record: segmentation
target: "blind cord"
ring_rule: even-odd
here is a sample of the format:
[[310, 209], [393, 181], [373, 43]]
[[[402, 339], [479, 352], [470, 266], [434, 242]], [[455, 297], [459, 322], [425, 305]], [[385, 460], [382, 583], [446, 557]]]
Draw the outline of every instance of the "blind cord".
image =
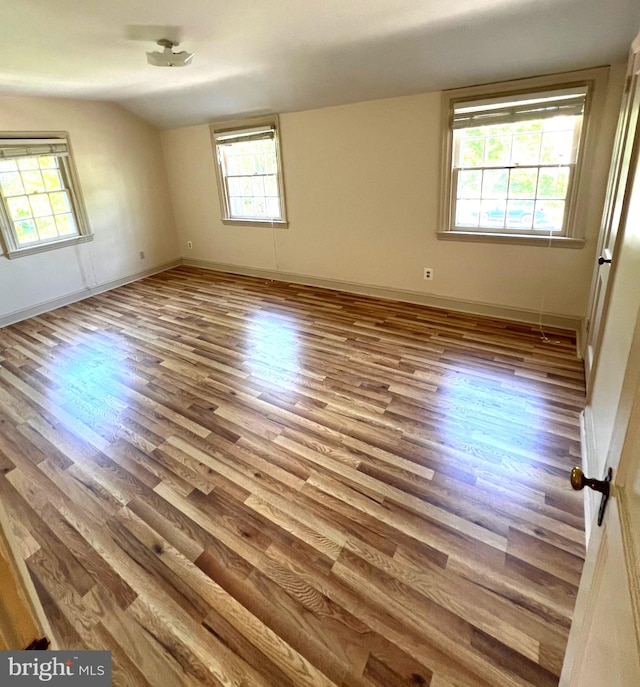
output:
[[[538, 321], [538, 327], [542, 342], [548, 344], [560, 344], [558, 340], [552, 341], [547, 335], [544, 329], [543, 320], [543, 315], [546, 298], [546, 293], [548, 286], [547, 280], [549, 273], [551, 258], [550, 248], [552, 248], [553, 236], [553, 229], [550, 225], [547, 247], [547, 255], [544, 264], [543, 278], [542, 281], [543, 286], [540, 301]], [[562, 160], [558, 160], [558, 172], [560, 172], [562, 165]], [[534, 216], [533, 220], [535, 224], [535, 205], [534, 208]], [[566, 204], [565, 206], [565, 213], [566, 211]]]

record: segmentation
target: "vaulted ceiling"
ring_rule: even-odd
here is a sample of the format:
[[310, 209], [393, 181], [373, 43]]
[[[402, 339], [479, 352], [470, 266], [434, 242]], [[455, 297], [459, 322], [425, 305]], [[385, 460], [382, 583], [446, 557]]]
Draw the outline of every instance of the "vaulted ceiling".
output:
[[[22, 0], [4, 5], [0, 15], [0, 93], [113, 100], [162, 128], [195, 124], [231, 116], [290, 111], [596, 66], [623, 60], [640, 25], [639, 0], [319, 0], [180, 0]], [[196, 53], [191, 67], [164, 69], [148, 66], [144, 52], [156, 49], [155, 38], [180, 38], [180, 48]]]

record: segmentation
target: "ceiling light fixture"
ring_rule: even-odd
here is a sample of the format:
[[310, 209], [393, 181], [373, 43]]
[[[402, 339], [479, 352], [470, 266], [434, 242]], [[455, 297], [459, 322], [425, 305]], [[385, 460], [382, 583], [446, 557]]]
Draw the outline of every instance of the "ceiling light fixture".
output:
[[194, 53], [189, 53], [185, 51], [174, 53], [172, 49], [179, 44], [167, 39], [160, 39], [156, 43], [165, 49], [161, 52], [155, 51], [151, 52], [147, 52], [147, 62], [151, 65], [158, 67], [182, 67], [191, 63]]

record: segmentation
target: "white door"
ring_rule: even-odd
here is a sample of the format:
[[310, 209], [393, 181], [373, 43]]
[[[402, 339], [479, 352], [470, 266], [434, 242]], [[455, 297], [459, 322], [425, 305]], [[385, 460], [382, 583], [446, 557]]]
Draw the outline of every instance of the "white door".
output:
[[[620, 226], [613, 255], [614, 263], [607, 285], [606, 321], [601, 322], [597, 355], [598, 367], [592, 374], [592, 387], [587, 407], [594, 418], [595, 431], [600, 433], [601, 440], [593, 443], [602, 452], [591, 464], [612, 467], [614, 477], [611, 496], [601, 528], [593, 525], [559, 687], [640, 687], [640, 127], [637, 120], [640, 97], [639, 62], [640, 42], [636, 40], [634, 66], [626, 100], [633, 116], [633, 127], [626, 126], [626, 164], [618, 165], [616, 173], [624, 175], [619, 180], [610, 182], [620, 200], [619, 209], [613, 209], [612, 225]], [[588, 477], [600, 478], [603, 474], [593, 474]], [[611, 423], [603, 416], [610, 414]]]
[[588, 391], [590, 389], [597, 362], [606, 311], [610, 294], [609, 286], [610, 276], [615, 267], [615, 247], [620, 242], [619, 231], [626, 202], [627, 182], [628, 174], [633, 155], [640, 104], [640, 92], [637, 86], [637, 76], [640, 69], [640, 35], [634, 42], [629, 62], [613, 154], [598, 245], [598, 249], [592, 282], [585, 355], [585, 371]]
[[602, 527], [593, 529], [580, 587], [559, 687], [636, 687], [640, 685], [640, 314], [639, 310], [616, 421], [616, 432], [609, 455], [609, 463], [619, 463], [614, 471], [614, 484]]

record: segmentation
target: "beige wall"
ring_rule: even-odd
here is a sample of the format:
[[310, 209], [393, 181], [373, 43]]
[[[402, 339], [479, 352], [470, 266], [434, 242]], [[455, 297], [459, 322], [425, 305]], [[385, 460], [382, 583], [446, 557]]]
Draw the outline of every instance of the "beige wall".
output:
[[[156, 129], [117, 105], [107, 103], [26, 97], [0, 97], [0, 132], [21, 131], [69, 131], [81, 188], [85, 200], [90, 226], [96, 237], [92, 242], [10, 260], [0, 256], [0, 318], [149, 269], [178, 257], [178, 247], [159, 135]], [[141, 250], [147, 255], [142, 261], [138, 256]]]
[[[439, 241], [435, 235], [438, 215], [441, 143], [441, 93], [430, 93], [280, 115], [282, 150], [289, 221], [289, 228], [223, 226], [215, 181], [213, 155], [207, 125], [163, 131], [162, 136], [182, 257], [283, 273], [355, 283], [527, 311], [539, 311], [577, 318], [584, 316], [625, 65], [618, 65], [612, 70], [608, 94], [588, 196], [588, 245], [582, 250], [540, 247]], [[421, 278], [424, 266], [435, 268], [435, 281], [427, 283]], [[193, 241], [193, 250], [187, 249], [186, 241]]]

